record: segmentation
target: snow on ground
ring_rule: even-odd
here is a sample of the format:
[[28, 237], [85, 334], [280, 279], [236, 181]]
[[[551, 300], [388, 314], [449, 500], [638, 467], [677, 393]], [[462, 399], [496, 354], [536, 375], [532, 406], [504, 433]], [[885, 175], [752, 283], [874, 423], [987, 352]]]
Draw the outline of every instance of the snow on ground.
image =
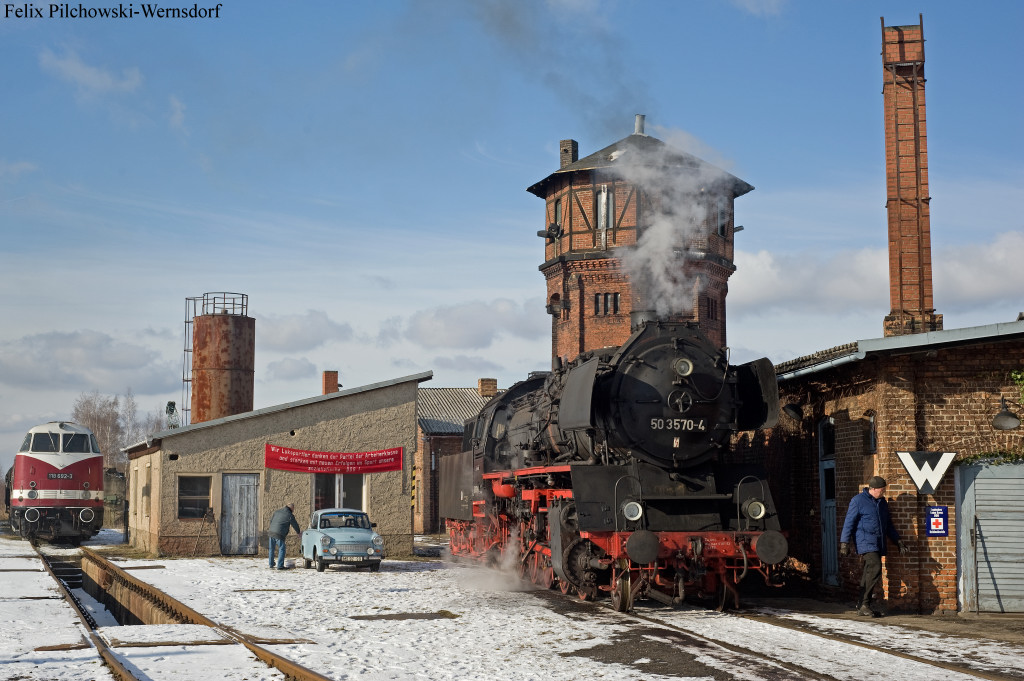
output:
[[[332, 679], [404, 680], [409, 679], [525, 681], [537, 679], [556, 681], [584, 678], [628, 681], [635, 679], [786, 679], [802, 677], [785, 666], [797, 665], [823, 676], [849, 681], [876, 680], [881, 672], [904, 681], [965, 680], [973, 677], [900, 657], [839, 643], [815, 634], [776, 627], [762, 622], [695, 609], [638, 608], [639, 618], [526, 587], [512, 576], [497, 571], [440, 561], [385, 561], [379, 574], [350, 568], [270, 570], [265, 558], [162, 558], [158, 560], [117, 560], [122, 567], [146, 566], [151, 569], [129, 571], [219, 623], [262, 639], [263, 645]], [[826, 634], [831, 631], [921, 658], [953, 662], [970, 660], [976, 669], [994, 672], [1015, 668], [1024, 655], [1021, 646], [940, 636], [872, 621], [852, 621], [774, 610], [775, 614]], [[108, 639], [164, 640], [169, 634], [152, 628], [103, 626], [99, 631]], [[185, 678], [204, 678], [202, 658], [182, 655]], [[48, 641], [54, 634], [35, 625], [19, 635]], [[52, 677], [53, 681], [88, 678], [69, 671]], [[3, 651], [7, 644], [0, 642], [0, 678], [6, 678]], [[93, 543], [116, 542], [118, 537], [101, 535]], [[744, 655], [733, 648], [756, 650], [762, 657]]]

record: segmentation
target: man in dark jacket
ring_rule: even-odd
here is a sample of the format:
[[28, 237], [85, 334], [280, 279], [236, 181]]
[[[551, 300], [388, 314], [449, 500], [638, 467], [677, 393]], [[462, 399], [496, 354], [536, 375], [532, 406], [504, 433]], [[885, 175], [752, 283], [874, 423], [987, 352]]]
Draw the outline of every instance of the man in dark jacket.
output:
[[291, 528], [294, 528], [296, 532], [301, 534], [301, 529], [293, 515], [294, 503], [289, 503], [284, 507], [275, 511], [271, 517], [268, 533], [269, 537], [269, 565], [271, 569], [275, 569], [275, 552], [277, 562], [276, 569], [281, 570], [285, 569], [284, 565], [285, 551], [285, 538]]
[[848, 508], [840, 539], [840, 556], [850, 555], [850, 541], [854, 540], [854, 549], [862, 556], [863, 565], [857, 613], [864, 616], [879, 617], [880, 613], [871, 608], [873, 591], [881, 576], [882, 557], [886, 555], [887, 537], [897, 544], [901, 554], [906, 554], [909, 550], [900, 537], [893, 524], [884, 494], [886, 482], [881, 476], [873, 476], [862, 492], [853, 497]]

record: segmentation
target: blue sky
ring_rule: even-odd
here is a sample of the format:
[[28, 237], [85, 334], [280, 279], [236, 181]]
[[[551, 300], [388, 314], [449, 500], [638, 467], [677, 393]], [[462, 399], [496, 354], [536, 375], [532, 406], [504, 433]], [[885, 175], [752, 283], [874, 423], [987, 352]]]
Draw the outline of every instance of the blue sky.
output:
[[915, 24], [924, 12], [935, 302], [947, 329], [1013, 320], [1023, 310], [1024, 148], [1021, 131], [1024, 3], [991, 1], [968, 11], [958, 2], [743, 0], [648, 2], [601, 0], [394, 2], [225, 2], [217, 19], [0, 19], [0, 267], [0, 452], [13, 452], [28, 426], [67, 416], [81, 392], [123, 393], [129, 386], [146, 412], [180, 399], [185, 299], [215, 290], [246, 293], [256, 324], [256, 408], [318, 394], [321, 370], [336, 369], [349, 387], [433, 369], [433, 387], [474, 385], [477, 377], [496, 376], [503, 387], [549, 365], [550, 341], [541, 274], [543, 203], [524, 190], [558, 168], [558, 140], [578, 139], [581, 157], [632, 133], [634, 113], [646, 114], [648, 133], [725, 168], [757, 188], [737, 201], [736, 273], [729, 282], [728, 335], [735, 362], [766, 355], [776, 363], [853, 340], [879, 337], [888, 307], [879, 16], [889, 25]]

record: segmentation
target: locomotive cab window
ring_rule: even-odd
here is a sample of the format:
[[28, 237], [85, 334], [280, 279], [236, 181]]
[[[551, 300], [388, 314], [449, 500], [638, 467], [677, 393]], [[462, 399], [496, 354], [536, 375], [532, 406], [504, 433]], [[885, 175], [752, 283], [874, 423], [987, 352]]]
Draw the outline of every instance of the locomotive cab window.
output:
[[178, 481], [178, 519], [199, 519], [204, 517], [206, 510], [210, 505], [211, 476], [179, 476]]
[[90, 453], [90, 446], [89, 435], [78, 433], [76, 434], [63, 434], [62, 451], [69, 453]]
[[31, 451], [45, 453], [58, 452], [60, 443], [60, 435], [53, 433], [37, 433], [33, 435]]

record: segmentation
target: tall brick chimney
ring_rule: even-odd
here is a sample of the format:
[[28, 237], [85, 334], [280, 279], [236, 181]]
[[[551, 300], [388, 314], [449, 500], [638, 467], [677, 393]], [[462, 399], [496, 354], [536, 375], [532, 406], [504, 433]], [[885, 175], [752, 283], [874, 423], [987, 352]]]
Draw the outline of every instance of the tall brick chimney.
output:
[[339, 378], [339, 372], [335, 370], [326, 370], [322, 372], [322, 394], [326, 395], [330, 393], [338, 392], [340, 387]]
[[884, 320], [883, 329], [885, 337], [942, 330], [942, 315], [935, 314], [933, 302], [928, 175], [926, 135], [923, 16], [919, 15], [919, 25], [886, 27], [882, 17], [883, 98], [884, 102], [889, 258], [889, 275], [891, 310]]
[[493, 398], [497, 393], [497, 380], [494, 378], [480, 378], [478, 381], [478, 394], [483, 398]]

